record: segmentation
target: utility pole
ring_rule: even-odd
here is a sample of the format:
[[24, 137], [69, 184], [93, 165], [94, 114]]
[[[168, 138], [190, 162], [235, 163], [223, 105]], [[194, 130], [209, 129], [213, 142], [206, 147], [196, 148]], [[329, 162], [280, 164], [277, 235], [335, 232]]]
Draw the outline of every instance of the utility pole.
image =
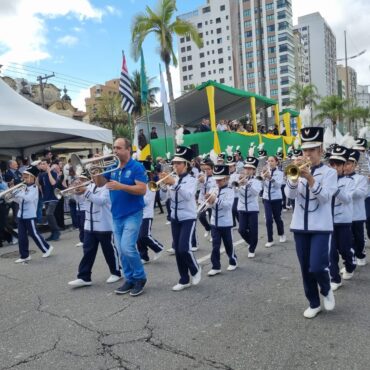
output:
[[[37, 77], [37, 81], [39, 81], [40, 87], [41, 104], [43, 108], [45, 108], [44, 93], [44, 88], [48, 78], [54, 77], [55, 76], [54, 71], [52, 75], [39, 76]], [[45, 83], [42, 81], [45, 80]]]

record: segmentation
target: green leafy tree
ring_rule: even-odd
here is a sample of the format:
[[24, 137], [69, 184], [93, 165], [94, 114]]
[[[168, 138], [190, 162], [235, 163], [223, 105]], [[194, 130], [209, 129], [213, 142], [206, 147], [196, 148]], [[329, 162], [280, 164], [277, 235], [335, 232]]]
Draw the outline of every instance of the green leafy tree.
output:
[[165, 66], [169, 92], [171, 116], [173, 129], [175, 129], [177, 124], [176, 119], [172, 79], [170, 71], [170, 67], [171, 61], [175, 67], [178, 64], [174, 49], [174, 44], [173, 40], [175, 35], [182, 36], [189, 36], [198, 47], [202, 47], [202, 41], [199, 34], [193, 24], [179, 18], [172, 20], [177, 9], [176, 4], [176, 0], [159, 0], [157, 8], [154, 12], [149, 6], [146, 6], [145, 13], [137, 14], [133, 19], [131, 32], [132, 36], [132, 50], [134, 58], [137, 60], [140, 55], [140, 51], [144, 41], [148, 35], [153, 34], [158, 42], [158, 47], [161, 60], [164, 62]]

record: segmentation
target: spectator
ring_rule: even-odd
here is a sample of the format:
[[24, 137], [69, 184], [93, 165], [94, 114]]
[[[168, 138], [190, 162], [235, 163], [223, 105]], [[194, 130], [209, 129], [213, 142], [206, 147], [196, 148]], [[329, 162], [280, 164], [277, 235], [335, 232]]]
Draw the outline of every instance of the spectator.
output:
[[210, 131], [209, 122], [209, 120], [207, 119], [203, 119], [199, 127], [199, 131], [197, 132], [206, 132]]
[[221, 120], [217, 125], [217, 131], [227, 131], [227, 125], [225, 124], [225, 120]]
[[156, 132], [156, 127], [152, 127], [151, 133], [150, 135], [150, 139], [157, 139], [158, 137], [157, 130]]
[[[18, 169], [18, 164], [15, 160], [12, 160], [8, 161], [8, 169], [5, 174], [4, 176], [4, 180], [10, 188], [22, 182], [22, 176]], [[12, 211], [12, 217], [11, 226], [14, 228], [18, 227], [17, 226], [17, 215], [19, 207], [18, 203], [14, 202], [10, 202], [10, 208]]]
[[138, 141], [138, 145], [140, 150], [142, 150], [147, 144], [147, 140], [145, 135], [144, 134], [143, 129], [141, 129], [139, 130]]

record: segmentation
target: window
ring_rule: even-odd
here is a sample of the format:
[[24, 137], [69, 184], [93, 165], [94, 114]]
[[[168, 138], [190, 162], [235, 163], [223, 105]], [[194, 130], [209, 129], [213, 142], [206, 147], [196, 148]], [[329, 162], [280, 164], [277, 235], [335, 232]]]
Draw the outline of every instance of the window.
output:
[[249, 72], [251, 73], [247, 73], [247, 79], [253, 79], [255, 77], [255, 73], [253, 72]]
[[286, 15], [285, 11], [282, 11], [278, 12], [278, 18], [279, 20], [282, 19], [286, 18]]
[[222, 38], [218, 38], [217, 40], [217, 44], [221, 44], [222, 42]]
[[187, 76], [185, 76], [187, 75], [183, 76], [183, 81], [187, 81]]
[[277, 79], [270, 79], [270, 85], [277, 85]]
[[186, 50], [189, 51], [191, 50], [191, 46], [189, 46], [191, 45], [187, 46]]
[[224, 68], [220, 68], [219, 70], [219, 74], [223, 74], [224, 72]]
[[199, 33], [199, 37], [202, 38], [203, 38], [203, 33]]
[[274, 43], [275, 41], [275, 36], [268, 36], [267, 38], [267, 42], [270, 43]]
[[255, 83], [248, 83], [247, 88], [248, 86], [248, 90], [256, 88], [255, 87]]
[[252, 30], [248, 30], [250, 31], [245, 32], [245, 37], [250, 38], [248, 37], [252, 37]]
[[285, 55], [281, 55], [280, 58], [280, 63], [283, 63], [288, 62], [288, 55], [287, 54]]
[[211, 10], [210, 6], [208, 6], [202, 9], [203, 14], [210, 12]]
[[247, 48], [251, 48], [253, 46], [252, 41], [249, 41], [245, 43], [245, 47]]
[[251, 15], [251, 10], [249, 9], [245, 10], [244, 11], [244, 17], [252, 16]]
[[208, 36], [209, 32], [207, 30], [206, 32], [206, 36]]
[[211, 44], [214, 44], [214, 40], [211, 40]]
[[289, 83], [289, 78], [285, 77], [281, 79], [281, 85], [288, 85]]
[[247, 68], [251, 68], [250, 69], [254, 68], [254, 62], [248, 62], [247, 64]]
[[206, 72], [201, 72], [201, 77], [206, 77]]
[[193, 75], [189, 75], [188, 77], [190, 81], [191, 80], [193, 79]]
[[270, 20], [274, 20], [274, 14], [270, 14], [266, 16], [266, 20], [269, 21]]
[[200, 64], [200, 68], [204, 68], [205, 66], [205, 62], [201, 62]]
[[277, 68], [275, 67], [271, 68], [270, 67], [269, 73], [270, 75], [274, 75], [277, 74]]
[[284, 66], [280, 68], [280, 74], [285, 74], [289, 72], [288, 66]]
[[183, 66], [182, 69], [183, 72], [187, 71], [187, 66]]
[[221, 18], [216, 18], [216, 24], [219, 23], [221, 23]]
[[225, 83], [225, 79], [223, 78], [221, 78], [220, 81], [220, 83]]
[[276, 48], [274, 47], [268, 47], [268, 53], [275, 53], [276, 52]]
[[289, 23], [287, 22], [280, 22], [278, 25], [278, 30], [283, 30], [288, 29], [289, 25]]
[[223, 64], [224, 61], [223, 58], [219, 58], [218, 61], [219, 64]]
[[185, 38], [183, 37], [181, 38], [180, 39], [180, 43], [184, 43], [185, 42]]
[[268, 63], [271, 65], [272, 64], [276, 64], [276, 59], [277, 58], [273, 57], [268, 59]]
[[222, 54], [223, 53], [223, 49], [221, 48], [218, 49], [218, 54]]
[[186, 36], [186, 41], [189, 42], [190, 40], [190, 36]]
[[187, 61], [191, 61], [192, 60], [192, 56], [190, 55], [188, 56], [187, 57]]
[[274, 32], [275, 30], [275, 25], [270, 25], [268, 26], [267, 27], [267, 31], [270, 32]]
[[212, 73], [210, 69], [208, 72], [208, 75], [212, 75], [210, 74]]
[[220, 7], [220, 11], [225, 11], [225, 5], [221, 5]]
[[270, 95], [273, 96], [277, 96], [278, 94], [278, 90], [276, 89], [271, 89], [270, 91]]
[[252, 24], [251, 20], [246, 21], [244, 23], [244, 27], [247, 28], [251, 27], [251, 23]]
[[182, 62], [186, 62], [186, 57], [182, 57], [181, 60]]
[[193, 66], [191, 65], [188, 66], [188, 71], [192, 70], [193, 68]]
[[223, 31], [222, 30], [221, 28], [217, 28], [216, 31], [217, 34], [219, 34]]
[[249, 58], [253, 58], [253, 51], [248, 51], [246, 54], [246, 58], [248, 59]]
[[266, 10], [272, 10], [273, 8], [273, 3], [270, 3], [266, 4]]
[[181, 52], [185, 52], [186, 50], [186, 48], [185, 47], [181, 47]]
[[202, 23], [198, 23], [197, 26], [197, 28], [202, 28]]
[[204, 52], [202, 52], [199, 54], [199, 58], [203, 58], [204, 56]]

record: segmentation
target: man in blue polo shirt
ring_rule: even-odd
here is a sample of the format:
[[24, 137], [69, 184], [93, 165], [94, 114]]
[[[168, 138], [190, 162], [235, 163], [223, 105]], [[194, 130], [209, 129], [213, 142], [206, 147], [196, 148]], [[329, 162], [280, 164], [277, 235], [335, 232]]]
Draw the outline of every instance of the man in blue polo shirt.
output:
[[119, 288], [115, 290], [116, 294], [123, 294], [130, 293], [131, 296], [136, 296], [142, 293], [146, 282], [146, 276], [140, 256], [136, 247], [136, 243], [142, 220], [143, 215], [144, 201], [143, 197], [146, 192], [146, 186], [147, 180], [146, 171], [143, 165], [131, 158], [131, 142], [125, 138], [118, 138], [115, 142], [113, 148], [114, 154], [118, 157], [120, 162], [119, 167], [116, 171], [111, 172], [99, 177], [97, 182], [99, 187], [105, 184], [110, 191], [111, 201], [112, 205], [111, 209], [113, 218], [113, 231], [116, 245], [119, 251], [122, 266], [125, 278], [124, 284]]

